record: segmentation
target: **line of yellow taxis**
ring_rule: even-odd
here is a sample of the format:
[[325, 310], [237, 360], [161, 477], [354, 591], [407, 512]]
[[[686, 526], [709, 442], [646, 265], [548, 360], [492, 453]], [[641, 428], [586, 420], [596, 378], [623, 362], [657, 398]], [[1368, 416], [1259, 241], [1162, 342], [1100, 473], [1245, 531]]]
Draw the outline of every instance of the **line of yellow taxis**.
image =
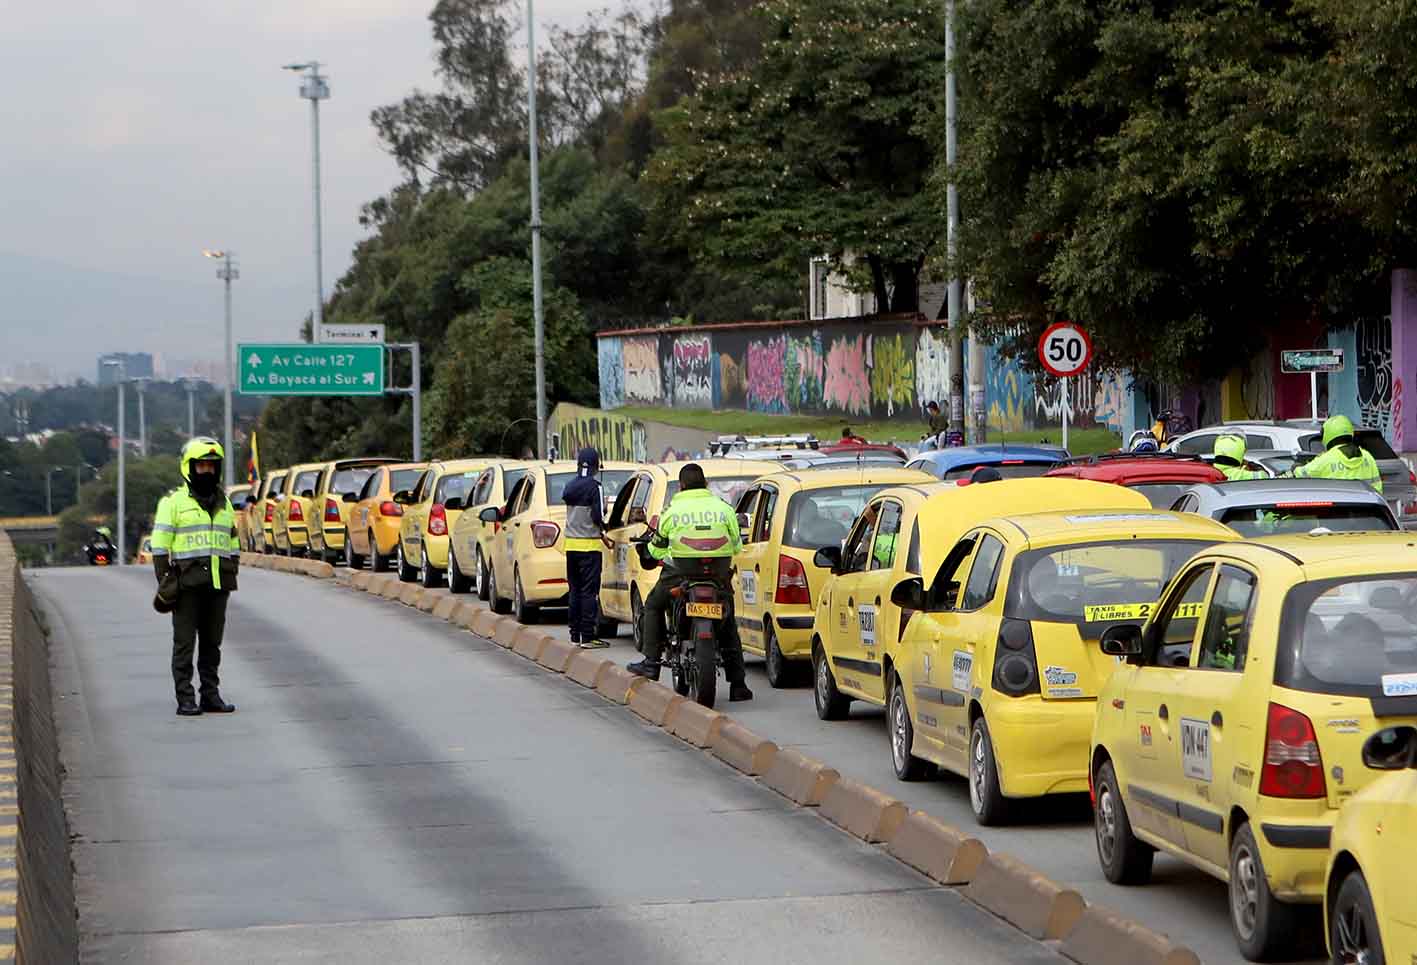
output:
[[[818, 717], [842, 720], [854, 702], [883, 709], [892, 764], [901, 780], [922, 780], [942, 770], [964, 777], [976, 818], [985, 825], [1019, 818], [1018, 802], [1053, 794], [1091, 793], [1099, 862], [1109, 881], [1143, 885], [1159, 850], [1228, 882], [1232, 925], [1241, 953], [1255, 961], [1290, 953], [1305, 906], [1323, 910], [1334, 961], [1417, 960], [1417, 901], [1403, 876], [1417, 840], [1417, 540], [1400, 532], [1327, 532], [1254, 538], [1202, 515], [1156, 509], [1141, 493], [1116, 484], [1064, 478], [942, 482], [924, 472], [874, 464], [852, 468], [790, 469], [768, 459], [700, 459], [711, 488], [736, 506], [744, 532], [733, 592], [745, 651], [763, 657], [772, 687], [810, 682]], [[395, 566], [401, 578], [477, 594], [526, 623], [567, 598], [560, 494], [576, 472], [575, 463], [474, 459], [417, 464], [375, 459], [302, 466], [271, 474], [251, 496], [246, 532], [253, 547], [290, 552], [339, 548], [350, 565]], [[607, 462], [601, 469], [609, 525], [601, 592], [603, 631], [636, 619], [656, 574], [642, 569], [628, 542], [655, 521], [677, 489], [678, 466]], [[362, 473], [355, 491], [320, 475], [339, 464]], [[311, 517], [328, 513], [328, 524], [312, 536]], [[337, 525], [328, 506], [351, 507]]]

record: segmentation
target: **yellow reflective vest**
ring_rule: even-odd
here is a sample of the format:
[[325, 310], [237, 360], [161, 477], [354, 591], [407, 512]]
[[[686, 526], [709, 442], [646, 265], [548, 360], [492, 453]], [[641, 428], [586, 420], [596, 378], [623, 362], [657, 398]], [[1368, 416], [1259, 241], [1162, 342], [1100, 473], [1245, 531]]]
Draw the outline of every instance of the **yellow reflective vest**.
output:
[[650, 552], [657, 560], [730, 557], [741, 551], [742, 543], [737, 517], [732, 506], [707, 489], [682, 490], [675, 495], [662, 515], [659, 531], [663, 539], [650, 543]]
[[1307, 464], [1295, 468], [1292, 473], [1295, 478], [1355, 479], [1366, 482], [1379, 493], [1383, 492], [1381, 473], [1375, 459], [1367, 450], [1357, 447], [1357, 456], [1350, 458], [1344, 453], [1342, 445], [1326, 451]]
[[151, 547], [154, 557], [167, 556], [180, 575], [179, 584], [182, 588], [197, 588], [209, 585], [214, 589], [235, 590], [239, 555], [239, 548], [234, 509], [224, 494], [215, 514], [209, 514], [184, 485], [167, 494], [159, 501], [152, 529]]

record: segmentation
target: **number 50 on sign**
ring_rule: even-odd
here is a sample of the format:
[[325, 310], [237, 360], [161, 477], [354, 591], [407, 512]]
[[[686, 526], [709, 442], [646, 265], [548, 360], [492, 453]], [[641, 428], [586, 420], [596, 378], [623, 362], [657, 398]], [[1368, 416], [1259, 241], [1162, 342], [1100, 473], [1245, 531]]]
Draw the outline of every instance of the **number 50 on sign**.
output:
[[1049, 327], [1043, 334], [1039, 343], [1039, 360], [1047, 371], [1056, 377], [1065, 378], [1079, 374], [1088, 366], [1092, 352], [1091, 340], [1080, 326], [1071, 322], [1060, 322]]

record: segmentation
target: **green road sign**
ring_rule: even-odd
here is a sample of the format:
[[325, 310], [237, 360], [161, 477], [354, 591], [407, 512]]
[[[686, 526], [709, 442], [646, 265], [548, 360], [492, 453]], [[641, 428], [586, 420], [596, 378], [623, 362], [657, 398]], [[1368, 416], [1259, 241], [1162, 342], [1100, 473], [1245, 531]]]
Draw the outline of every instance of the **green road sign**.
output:
[[292, 343], [288, 344], [241, 344], [238, 353], [238, 391], [247, 395], [322, 395], [345, 396], [380, 395], [384, 393], [384, 345], [345, 345]]
[[1321, 348], [1304, 350], [1285, 350], [1281, 352], [1281, 371], [1287, 374], [1308, 374], [1341, 372], [1344, 367], [1343, 349], [1339, 348]]

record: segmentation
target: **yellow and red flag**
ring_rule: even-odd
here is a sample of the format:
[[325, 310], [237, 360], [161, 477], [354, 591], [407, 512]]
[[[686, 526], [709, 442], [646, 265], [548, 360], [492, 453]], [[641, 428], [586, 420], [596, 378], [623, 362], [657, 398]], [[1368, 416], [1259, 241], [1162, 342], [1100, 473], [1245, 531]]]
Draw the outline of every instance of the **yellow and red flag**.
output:
[[251, 437], [250, 455], [248, 463], [247, 474], [249, 484], [254, 485], [258, 484], [260, 478], [259, 459], [256, 433], [253, 431]]

